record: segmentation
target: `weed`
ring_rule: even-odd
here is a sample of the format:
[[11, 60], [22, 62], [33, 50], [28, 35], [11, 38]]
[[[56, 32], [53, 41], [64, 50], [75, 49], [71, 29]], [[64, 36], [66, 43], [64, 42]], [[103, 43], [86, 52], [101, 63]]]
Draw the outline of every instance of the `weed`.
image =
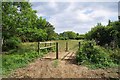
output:
[[[113, 59], [113, 56], [111, 59], [110, 53], [107, 53], [111, 51], [106, 51], [108, 50], [104, 48], [99, 46], [94, 43], [90, 41], [87, 41], [83, 43], [81, 47], [77, 52], [76, 59], [78, 63], [83, 65], [87, 65], [93, 68], [104, 68], [116, 66], [118, 65], [114, 62], [117, 58], [118, 60], [118, 57], [117, 57]], [[116, 63], [118, 61], [117, 59]], [[115, 57], [115, 54], [114, 55]]]
[[58, 60], [54, 60], [53, 65], [55, 68], [58, 66]]

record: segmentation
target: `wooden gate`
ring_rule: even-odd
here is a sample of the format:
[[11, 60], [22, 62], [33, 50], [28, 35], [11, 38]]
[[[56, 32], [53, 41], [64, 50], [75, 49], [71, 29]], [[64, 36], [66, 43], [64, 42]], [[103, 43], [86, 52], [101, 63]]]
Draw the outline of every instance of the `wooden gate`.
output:
[[[38, 53], [39, 53], [41, 49], [53, 48], [54, 46], [56, 49], [56, 59], [58, 59], [58, 42], [38, 42]], [[42, 46], [41, 47], [41, 45], [42, 45]], [[43, 45], [44, 45], [44, 46], [43, 47]]]

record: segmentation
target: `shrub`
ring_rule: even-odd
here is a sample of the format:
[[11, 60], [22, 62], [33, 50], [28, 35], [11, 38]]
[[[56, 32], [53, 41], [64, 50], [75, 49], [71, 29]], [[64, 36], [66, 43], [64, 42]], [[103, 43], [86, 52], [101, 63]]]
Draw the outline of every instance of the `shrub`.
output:
[[115, 48], [117, 49], [114, 49], [112, 53], [110, 55], [114, 62], [115, 63], [120, 64], [120, 48]]
[[11, 37], [8, 39], [4, 40], [4, 43], [2, 49], [3, 47], [3, 51], [8, 51], [13, 49], [17, 49], [18, 48], [20, 43], [21, 43], [21, 40], [17, 37]]
[[83, 64], [87, 64], [87, 65], [89, 64], [93, 64], [97, 67], [103, 67], [101, 68], [105, 67], [109, 67], [113, 65], [113, 61], [110, 57], [106, 50], [106, 49], [96, 45], [95, 42], [91, 41], [87, 41], [83, 43], [81, 47], [77, 52], [76, 59], [78, 63]]

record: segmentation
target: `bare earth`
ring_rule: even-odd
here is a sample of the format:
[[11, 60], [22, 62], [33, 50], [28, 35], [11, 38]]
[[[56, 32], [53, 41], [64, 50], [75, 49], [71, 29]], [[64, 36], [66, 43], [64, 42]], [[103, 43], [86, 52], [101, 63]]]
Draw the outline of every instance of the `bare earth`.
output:
[[35, 62], [29, 64], [27, 67], [21, 68], [20, 68], [16, 70], [11, 74], [10, 73], [9, 77], [23, 78], [27, 77], [27, 78], [31, 77], [29, 78], [105, 78], [103, 77], [112, 78], [117, 78], [119, 77], [118, 73], [118, 69], [117, 68], [113, 69], [115, 68], [103, 69], [99, 69], [93, 70], [86, 67], [85, 66], [77, 65], [75, 61], [75, 53], [73, 52], [59, 52], [59, 60], [55, 60], [56, 54], [52, 52], [53, 53], [50, 53], [46, 55], [41, 59], [38, 59], [34, 61]]

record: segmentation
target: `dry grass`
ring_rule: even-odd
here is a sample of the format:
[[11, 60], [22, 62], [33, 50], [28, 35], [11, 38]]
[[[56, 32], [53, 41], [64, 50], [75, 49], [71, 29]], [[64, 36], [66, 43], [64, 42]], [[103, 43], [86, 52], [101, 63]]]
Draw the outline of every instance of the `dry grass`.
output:
[[[59, 46], [59, 50], [60, 52], [64, 52], [66, 49], [66, 42], [68, 42], [68, 50], [71, 51], [76, 51], [78, 48], [78, 42], [82, 40], [58, 40], [54, 42], [58, 42]], [[29, 48], [33, 50], [37, 50], [38, 48], [38, 43], [36, 42], [25, 42], [27, 43], [23, 43], [22, 46], [22, 47]], [[41, 44], [40, 47], [44, 47], [45, 45], [46, 44]], [[50, 44], [47, 44], [48, 47]]]
[[71, 51], [76, 51], [78, 48], [78, 42], [82, 40], [58, 40], [59, 46], [59, 51], [65, 51], [66, 49], [66, 42], [68, 42], [68, 50]]

